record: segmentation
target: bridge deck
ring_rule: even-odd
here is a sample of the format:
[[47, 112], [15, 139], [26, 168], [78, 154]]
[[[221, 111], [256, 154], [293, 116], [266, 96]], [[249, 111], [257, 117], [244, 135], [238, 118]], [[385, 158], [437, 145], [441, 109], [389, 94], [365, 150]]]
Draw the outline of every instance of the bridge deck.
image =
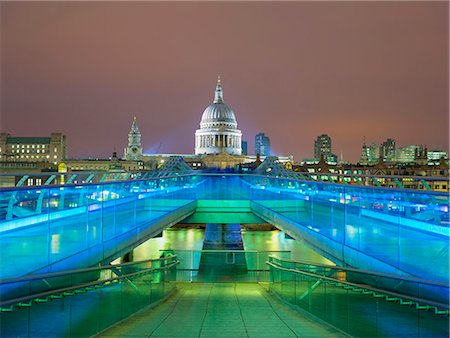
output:
[[159, 306], [141, 312], [102, 333], [99, 337], [236, 337], [341, 337], [346, 335], [303, 314], [290, 309], [266, 293], [263, 287], [253, 283], [178, 283], [178, 292]]

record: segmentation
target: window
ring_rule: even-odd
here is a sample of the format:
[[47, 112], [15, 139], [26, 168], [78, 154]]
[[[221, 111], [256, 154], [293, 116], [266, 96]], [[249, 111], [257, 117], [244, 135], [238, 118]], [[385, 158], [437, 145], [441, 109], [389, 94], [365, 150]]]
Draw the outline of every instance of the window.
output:
[[32, 145], [32, 148], [35, 148], [35, 145]]
[[28, 143], [27, 148], [30, 148], [30, 145]]

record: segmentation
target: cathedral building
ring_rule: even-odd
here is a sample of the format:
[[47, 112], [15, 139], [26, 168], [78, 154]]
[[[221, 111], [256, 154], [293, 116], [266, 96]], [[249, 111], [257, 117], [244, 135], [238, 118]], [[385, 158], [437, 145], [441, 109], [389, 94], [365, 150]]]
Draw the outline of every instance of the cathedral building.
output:
[[[158, 167], [162, 165], [172, 156], [180, 156], [195, 169], [215, 168], [224, 169], [236, 168], [240, 164], [254, 162], [257, 157], [247, 155], [242, 153], [242, 134], [240, 129], [239, 131], [235, 113], [224, 101], [223, 88], [219, 77], [217, 81], [213, 102], [207, 106], [202, 115], [200, 123], [200, 127], [195, 133], [194, 154], [142, 154], [141, 135], [137, 125], [136, 118], [134, 118], [131, 129], [128, 136], [128, 145], [124, 151], [124, 159], [132, 161], [141, 161], [148, 167]], [[293, 162], [292, 156], [283, 156], [278, 158], [282, 162]], [[260, 158], [264, 161], [264, 155]]]
[[223, 95], [223, 91], [219, 77], [217, 83], [213, 102], [204, 110], [200, 124], [200, 128], [195, 133], [195, 155], [205, 155], [225, 153], [231, 155], [242, 155], [241, 143], [242, 133], [237, 127], [237, 123], [235, 115], [232, 109], [224, 102]]

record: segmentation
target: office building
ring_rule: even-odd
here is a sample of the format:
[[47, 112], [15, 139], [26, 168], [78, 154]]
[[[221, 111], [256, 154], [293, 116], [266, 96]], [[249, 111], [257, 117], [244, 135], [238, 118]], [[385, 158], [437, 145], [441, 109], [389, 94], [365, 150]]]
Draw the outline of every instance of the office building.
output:
[[6, 133], [0, 133], [0, 162], [46, 162], [56, 164], [67, 158], [67, 151], [66, 136], [61, 133], [51, 133], [50, 137], [16, 137]]
[[271, 151], [270, 138], [263, 133], [258, 133], [255, 137], [255, 155], [265, 156], [269, 156], [271, 155]]
[[243, 140], [242, 139], [241, 145], [242, 151], [242, 155], [248, 155], [248, 142]]
[[394, 139], [388, 138], [386, 141], [381, 144], [381, 149], [380, 149], [383, 160], [387, 162], [391, 162], [395, 161], [396, 147], [396, 143]]
[[325, 134], [321, 134], [323, 135], [318, 136], [314, 143], [314, 157], [318, 159], [320, 159], [322, 155], [326, 159], [328, 155], [331, 155], [332, 151], [332, 142], [331, 137]]

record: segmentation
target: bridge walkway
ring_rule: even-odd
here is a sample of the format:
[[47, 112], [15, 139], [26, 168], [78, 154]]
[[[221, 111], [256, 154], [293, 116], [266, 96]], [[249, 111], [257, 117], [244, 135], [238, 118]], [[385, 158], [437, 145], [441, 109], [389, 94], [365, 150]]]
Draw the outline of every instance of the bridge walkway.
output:
[[246, 337], [341, 337], [347, 335], [328, 325], [299, 312], [291, 309], [269, 294], [263, 285], [252, 283], [177, 283], [178, 291], [164, 302], [156, 307], [144, 310], [101, 333], [98, 337]]

